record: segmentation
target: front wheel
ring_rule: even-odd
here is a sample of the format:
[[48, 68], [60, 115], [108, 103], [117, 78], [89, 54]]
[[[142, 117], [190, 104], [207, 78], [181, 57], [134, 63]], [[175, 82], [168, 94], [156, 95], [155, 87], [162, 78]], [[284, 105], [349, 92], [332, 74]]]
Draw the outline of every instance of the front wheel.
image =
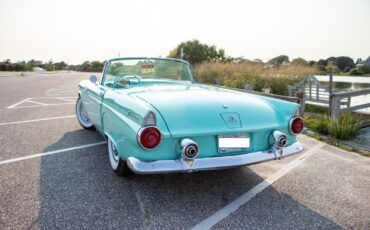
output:
[[78, 121], [83, 128], [91, 130], [94, 130], [95, 128], [92, 122], [89, 118], [84, 107], [82, 103], [81, 97], [79, 96], [76, 103], [76, 114]]
[[123, 176], [125, 177], [130, 175], [131, 173], [130, 169], [128, 167], [126, 162], [121, 159], [121, 157], [119, 157], [117, 150], [114, 144], [109, 137], [107, 137], [108, 143], [108, 151], [110, 163], [113, 170], [118, 176]]

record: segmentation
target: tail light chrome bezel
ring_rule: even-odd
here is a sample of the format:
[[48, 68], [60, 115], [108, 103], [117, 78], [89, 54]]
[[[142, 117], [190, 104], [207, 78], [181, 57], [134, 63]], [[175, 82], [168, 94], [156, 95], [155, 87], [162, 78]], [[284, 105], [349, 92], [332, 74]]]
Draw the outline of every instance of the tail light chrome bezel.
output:
[[[304, 128], [304, 121], [302, 117], [298, 116], [296, 117], [292, 117], [289, 122], [289, 129], [290, 133], [294, 135], [298, 135], [298, 134], [302, 133], [302, 132]], [[302, 129], [298, 132], [294, 132], [292, 126], [293, 128], [293, 124], [297, 119], [301, 120], [303, 124], [303, 125]]]
[[[143, 126], [145, 127], [141, 127], [137, 134], [137, 141], [138, 143], [143, 149], [148, 150], [152, 150], [156, 148], [161, 144], [162, 140], [162, 134], [159, 128], [155, 126]], [[156, 129], [158, 131], [159, 135], [159, 141], [154, 147], [150, 148], [147, 147], [143, 145], [143, 143], [141, 141], [141, 137], [144, 131], [148, 129]]]

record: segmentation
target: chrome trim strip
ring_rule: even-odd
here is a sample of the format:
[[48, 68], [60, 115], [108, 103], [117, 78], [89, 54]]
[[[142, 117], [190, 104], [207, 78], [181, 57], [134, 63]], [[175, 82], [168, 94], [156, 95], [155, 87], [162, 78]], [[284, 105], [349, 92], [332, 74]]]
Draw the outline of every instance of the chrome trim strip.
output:
[[[156, 126], [157, 124], [156, 120], [157, 122], [156, 114], [152, 111], [149, 110], [144, 117], [142, 125], [142, 127], [147, 126]], [[154, 118], [154, 124], [147, 124], [147, 121], [149, 114], [153, 114]]]
[[[205, 170], [211, 170], [235, 167], [252, 164], [265, 161], [277, 159], [279, 158], [277, 153], [273, 149], [269, 150], [261, 151], [239, 155], [204, 158], [199, 158], [192, 160], [186, 160], [182, 158], [174, 160], [143, 161], [140, 160], [134, 157], [129, 157], [127, 160], [127, 164], [132, 171], [138, 174], [153, 174], [166, 173], [185, 172], [189, 172]], [[285, 156], [291, 155], [299, 152], [303, 150], [302, 144], [297, 141], [291, 145], [286, 147], [282, 148], [282, 155]]]

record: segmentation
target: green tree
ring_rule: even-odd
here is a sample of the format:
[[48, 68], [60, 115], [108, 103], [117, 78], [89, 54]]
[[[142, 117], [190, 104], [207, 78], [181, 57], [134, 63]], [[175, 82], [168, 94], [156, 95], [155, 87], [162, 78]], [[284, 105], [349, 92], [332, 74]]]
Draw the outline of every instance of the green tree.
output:
[[291, 64], [300, 65], [309, 65], [309, 63], [304, 59], [300, 57], [297, 58], [292, 60]]
[[[345, 56], [339, 56], [341, 57], [337, 57], [335, 62], [337, 67], [341, 71], [347, 72], [355, 66], [354, 60], [352, 58]], [[348, 71], [345, 71], [346, 70]]]
[[54, 64], [54, 69], [57, 70], [63, 70], [67, 69], [67, 64], [63, 61], [55, 63]]
[[92, 61], [91, 63], [91, 67], [90, 71], [95, 72], [101, 72], [103, 70], [104, 64], [103, 62], [97, 61]]
[[183, 59], [188, 61], [192, 65], [204, 62], [205, 61], [217, 61], [222, 60], [222, 61], [226, 60], [225, 53], [226, 52], [222, 49], [217, 49], [215, 45], [208, 46], [210, 45], [200, 43], [199, 40], [192, 40], [180, 43], [177, 47], [170, 51], [168, 57], [173, 58], [180, 58], [181, 54], [181, 49], [183, 49], [184, 53]]
[[289, 57], [285, 55], [282, 55], [278, 56], [268, 61], [268, 63], [274, 66], [275, 67], [279, 67], [283, 64], [285, 64], [289, 63]]
[[91, 65], [89, 61], [86, 61], [82, 63], [82, 67], [81, 70], [86, 72], [90, 71], [91, 67]]

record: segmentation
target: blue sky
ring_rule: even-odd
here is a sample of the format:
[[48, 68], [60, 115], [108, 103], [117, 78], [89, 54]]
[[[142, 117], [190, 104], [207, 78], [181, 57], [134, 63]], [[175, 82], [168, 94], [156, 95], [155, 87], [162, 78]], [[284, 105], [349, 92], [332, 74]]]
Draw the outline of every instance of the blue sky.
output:
[[202, 42], [215, 45], [226, 50], [226, 54], [237, 57], [242, 56], [249, 59], [259, 58], [265, 61], [278, 55], [285, 54], [292, 58], [301, 57], [311, 60], [333, 56], [349, 56], [353, 58], [367, 58], [370, 54], [370, 0], [312, 0], [308, 1], [292, 0], [254, 0], [201, 1], [193, 0], [182, 1], [172, 0], [145, 0], [137, 1], [115, 0], [65, 0], [61, 1], [51, 0], [0, 0], [0, 61], [8, 57], [13, 61], [35, 59], [46, 61], [50, 59], [77, 64], [87, 60], [103, 60], [121, 55], [122, 56], [166, 56], [176, 45], [185, 40], [198, 39]]

